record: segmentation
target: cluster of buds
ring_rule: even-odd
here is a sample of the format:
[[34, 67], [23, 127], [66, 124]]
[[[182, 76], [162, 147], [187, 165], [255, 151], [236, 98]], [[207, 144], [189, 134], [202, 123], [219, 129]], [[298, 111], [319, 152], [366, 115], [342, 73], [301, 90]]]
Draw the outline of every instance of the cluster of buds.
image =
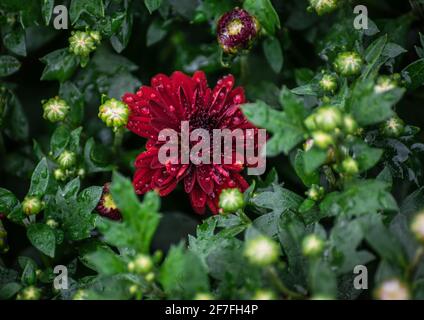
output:
[[318, 201], [322, 199], [325, 193], [325, 191], [323, 187], [315, 184], [314, 183], [306, 193], [307, 197], [312, 200], [314, 201]]
[[30, 216], [36, 215], [41, 212], [44, 208], [44, 203], [39, 197], [35, 196], [26, 196], [22, 203], [22, 209], [25, 215]]
[[42, 100], [43, 115], [44, 119], [54, 123], [55, 122], [63, 121], [66, 117], [69, 112], [70, 108], [66, 102], [66, 101], [57, 96], [55, 97], [50, 99], [46, 101]]
[[280, 250], [278, 244], [271, 239], [265, 236], [260, 235], [256, 237], [251, 239], [246, 242], [244, 251], [244, 255], [251, 264], [259, 266], [267, 266], [277, 262], [279, 255]]
[[96, 50], [97, 46], [101, 43], [101, 34], [97, 31], [73, 31], [69, 40], [69, 50], [75, 55], [80, 57], [80, 61], [81, 67], [85, 67], [88, 62], [90, 53]]
[[53, 175], [56, 181], [65, 181], [69, 179], [77, 176], [81, 178], [85, 177], [85, 168], [77, 166], [77, 155], [75, 152], [68, 150], [63, 150], [56, 158], [55, 160], [58, 167], [53, 171]]
[[[335, 170], [348, 176], [352, 176], [358, 173], [359, 169], [357, 161], [348, 155], [348, 150], [338, 147], [342, 141], [352, 135], [358, 135], [361, 131], [355, 119], [349, 114], [344, 114], [338, 106], [325, 105], [318, 108], [310, 115], [305, 119], [304, 124], [309, 131], [312, 139], [308, 140], [304, 147], [306, 151], [314, 146], [322, 150], [326, 150], [328, 154], [327, 159], [328, 164], [333, 163]], [[319, 198], [320, 192], [316, 188], [309, 191], [312, 193], [308, 195], [310, 199]], [[335, 156], [336, 151], [338, 156]]]
[[114, 201], [110, 192], [110, 183], [106, 183], [103, 187], [102, 195], [96, 207], [96, 210], [101, 216], [106, 217], [113, 220], [121, 220], [122, 218], [121, 214]]
[[338, 8], [340, 4], [340, 0], [309, 0], [310, 6], [308, 7], [308, 11], [315, 11], [319, 16], [330, 13], [334, 11]]
[[127, 268], [128, 266], [128, 271], [135, 273], [147, 275], [151, 272], [154, 266], [152, 259], [147, 255], [143, 254], [138, 254], [133, 260], [128, 263]]
[[220, 213], [224, 214], [237, 212], [239, 210], [243, 209], [244, 205], [244, 198], [243, 194], [239, 189], [235, 188], [231, 188], [222, 190], [220, 195], [219, 200]]
[[259, 35], [260, 27], [258, 20], [253, 16], [249, 14], [245, 9], [236, 8], [224, 14], [219, 20], [217, 26], [217, 36], [219, 44], [225, 53], [232, 55], [249, 50], [257, 37]]
[[361, 56], [356, 52], [343, 52], [338, 54], [333, 64], [336, 71], [339, 75], [346, 77], [350, 77], [357, 76], [361, 72], [363, 64], [363, 60]]
[[325, 244], [324, 240], [322, 239], [318, 236], [314, 234], [310, 234], [305, 237], [302, 242], [302, 251], [305, 256], [310, 257], [314, 257], [318, 256], [323, 252]]
[[121, 101], [113, 98], [107, 100], [99, 107], [99, 111], [98, 115], [101, 120], [109, 127], [113, 128], [114, 132], [121, 128], [125, 126], [128, 122], [129, 113], [129, 109], [127, 105]]
[[410, 291], [408, 287], [405, 283], [398, 279], [394, 278], [395, 279], [390, 279], [385, 281], [376, 289], [375, 294], [376, 298], [380, 300], [410, 300]]
[[22, 289], [18, 294], [16, 298], [18, 300], [39, 300], [41, 297], [41, 289], [38, 288], [34, 286], [29, 286], [27, 287]]

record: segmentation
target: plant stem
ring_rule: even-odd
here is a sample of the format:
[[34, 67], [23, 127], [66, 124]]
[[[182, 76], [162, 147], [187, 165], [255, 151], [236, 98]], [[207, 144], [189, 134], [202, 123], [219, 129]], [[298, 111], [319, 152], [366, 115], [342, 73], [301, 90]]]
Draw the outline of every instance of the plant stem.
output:
[[115, 155], [117, 155], [121, 147], [123, 139], [125, 129], [121, 128], [118, 128], [114, 133], [114, 138], [112, 150]]
[[251, 224], [252, 222], [250, 218], [245, 214], [243, 210], [239, 210], [238, 213], [239, 216], [242, 221], [246, 224]]
[[240, 75], [242, 84], [246, 84], [248, 81], [248, 73], [249, 69], [248, 60], [248, 55], [241, 55], [240, 60]]
[[286, 287], [286, 286], [280, 278], [274, 266], [271, 266], [267, 268], [267, 272], [271, 280], [278, 290], [285, 295], [290, 299], [299, 299], [303, 298], [303, 295], [299, 293], [293, 291]]

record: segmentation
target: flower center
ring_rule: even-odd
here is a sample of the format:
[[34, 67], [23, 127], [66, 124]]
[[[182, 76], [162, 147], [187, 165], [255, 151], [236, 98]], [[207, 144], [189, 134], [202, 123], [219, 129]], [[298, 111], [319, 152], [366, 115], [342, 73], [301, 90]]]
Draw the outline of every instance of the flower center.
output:
[[227, 27], [227, 31], [228, 35], [233, 36], [240, 34], [241, 31], [243, 27], [243, 24], [240, 19], [235, 19], [229, 23]]
[[106, 194], [104, 197], [104, 207], [111, 210], [117, 209], [117, 207], [110, 194]]

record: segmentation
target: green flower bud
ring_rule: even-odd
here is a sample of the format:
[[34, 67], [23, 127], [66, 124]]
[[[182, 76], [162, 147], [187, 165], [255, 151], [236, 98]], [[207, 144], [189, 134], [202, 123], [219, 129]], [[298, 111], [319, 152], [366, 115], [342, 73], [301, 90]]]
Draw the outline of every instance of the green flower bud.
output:
[[315, 11], [319, 16], [330, 13], [334, 11], [338, 8], [339, 4], [339, 0], [309, 0], [310, 6], [310, 10], [315, 10]]
[[244, 255], [248, 260], [251, 263], [258, 266], [266, 266], [274, 263], [278, 260], [279, 254], [279, 248], [278, 244], [271, 239], [265, 236], [260, 235], [256, 237], [247, 241], [245, 245]]
[[134, 260], [130, 261], [127, 266], [129, 271], [141, 274], [145, 274], [149, 273], [152, 269], [153, 267], [153, 263], [150, 257], [146, 255], [142, 254], [140, 254], [136, 256]]
[[422, 213], [417, 214], [414, 218], [411, 225], [411, 230], [412, 232], [415, 236], [418, 241], [424, 244], [424, 212], [420, 212]]
[[46, 226], [47, 224], [50, 228], [54, 229], [57, 228], [59, 224], [58, 223], [56, 220], [50, 218], [50, 220], [49, 218], [46, 222]]
[[93, 39], [95, 44], [98, 45], [101, 43], [102, 37], [100, 33], [101, 32], [95, 31], [90, 31], [89, 34], [92, 39]]
[[70, 38], [69, 39], [69, 45], [70, 43], [69, 50], [75, 55], [84, 57], [88, 57], [90, 53], [96, 49], [96, 42], [90, 34], [89, 32], [77, 31], [73, 31]]
[[219, 206], [223, 211], [225, 213], [232, 213], [244, 207], [244, 199], [243, 194], [239, 189], [235, 188], [230, 188], [228, 189], [224, 189], [221, 193], [219, 199]]
[[253, 294], [252, 300], [276, 300], [277, 297], [273, 291], [260, 289]]
[[148, 282], [153, 282], [155, 278], [155, 276], [154, 272], [150, 272], [145, 275], [145, 280]]
[[398, 279], [394, 278], [395, 279], [390, 279], [383, 282], [375, 291], [375, 295], [378, 300], [410, 300], [410, 292], [408, 286], [404, 283]]
[[69, 112], [70, 108], [66, 102], [66, 101], [56, 96], [43, 103], [42, 107], [44, 112], [43, 113], [43, 118], [49, 121], [54, 122], [63, 121], [66, 117]]
[[354, 52], [344, 52], [339, 54], [336, 58], [334, 62], [334, 67], [338, 74], [347, 77], [354, 76], [358, 75], [361, 71], [363, 63], [363, 61], [361, 57], [358, 53]]
[[131, 285], [128, 289], [129, 293], [132, 295], [136, 295], [140, 290], [139, 286], [138, 286], [134, 284], [135, 285]]
[[358, 163], [353, 158], [349, 157], [343, 160], [341, 165], [342, 169], [343, 172], [348, 175], [354, 175], [358, 173], [359, 171]]
[[35, 215], [39, 213], [43, 210], [43, 203], [38, 197], [32, 196], [27, 196], [22, 203], [22, 209], [25, 214], [29, 216], [30, 215]]
[[314, 234], [310, 234], [305, 237], [302, 242], [302, 251], [305, 256], [310, 257], [315, 257], [319, 255], [323, 252], [325, 244], [323, 240], [321, 238]]
[[312, 136], [314, 143], [318, 148], [323, 149], [327, 149], [332, 145], [334, 144], [334, 140], [332, 136], [329, 134], [325, 132], [321, 131], [317, 131], [312, 133]]
[[80, 290], [77, 290], [72, 299], [75, 300], [86, 300], [88, 299], [88, 295], [86, 291], [82, 289], [78, 289]]
[[358, 125], [355, 119], [350, 115], [345, 115], [343, 118], [343, 128], [346, 134], [354, 134], [356, 133], [358, 129]]
[[193, 301], [194, 300], [214, 300], [214, 297], [209, 293], [197, 293], [194, 297]]
[[384, 93], [392, 90], [398, 87], [398, 81], [393, 78], [394, 77], [386, 76], [380, 76], [377, 80], [377, 84], [375, 85], [374, 90], [377, 93]]
[[129, 111], [128, 106], [124, 103], [113, 98], [108, 100], [99, 107], [99, 112], [98, 116], [108, 127], [112, 127], [116, 130], [121, 127], [123, 127], [127, 124], [129, 115]]
[[316, 113], [313, 113], [306, 118], [304, 122], [305, 127], [310, 131], [312, 131], [317, 130], [316, 117]]
[[76, 154], [73, 152], [66, 150], [62, 152], [57, 159], [57, 162], [59, 166], [63, 169], [69, 169], [73, 167], [76, 163]]
[[324, 92], [333, 93], [337, 90], [338, 86], [337, 78], [334, 76], [330, 74], [324, 74], [320, 81], [319, 80], [319, 85], [320, 87]]
[[304, 151], [306, 151], [310, 150], [313, 146], [314, 142], [313, 139], [308, 139], [304, 142], [303, 147]]
[[84, 168], [80, 168], [77, 170], [77, 174], [80, 178], [84, 178], [86, 174], [86, 172]]
[[324, 188], [315, 184], [313, 184], [309, 190], [306, 193], [309, 199], [316, 201], [319, 201], [324, 196], [325, 192]]
[[60, 181], [65, 181], [67, 177], [65, 172], [62, 168], [59, 168], [55, 169], [53, 173], [54, 175], [55, 180]]
[[405, 127], [403, 120], [396, 116], [394, 116], [383, 123], [380, 128], [381, 133], [385, 136], [394, 138], [399, 137], [404, 133]]
[[321, 107], [317, 112], [316, 111], [315, 122], [319, 130], [328, 131], [332, 131], [339, 127], [342, 123], [342, 114], [340, 110], [336, 107], [324, 106], [326, 107]]
[[38, 288], [33, 286], [29, 286], [21, 290], [18, 294], [16, 298], [18, 300], [39, 300], [41, 296], [41, 290]]

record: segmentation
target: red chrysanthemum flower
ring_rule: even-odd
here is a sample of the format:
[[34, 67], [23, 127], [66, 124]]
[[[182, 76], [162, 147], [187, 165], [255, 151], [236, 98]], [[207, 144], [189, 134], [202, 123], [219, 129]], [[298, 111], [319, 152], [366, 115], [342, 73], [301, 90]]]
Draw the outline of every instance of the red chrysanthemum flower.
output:
[[[162, 164], [158, 159], [159, 148], [166, 142], [158, 140], [159, 132], [164, 129], [172, 129], [180, 133], [182, 121], [189, 121], [189, 128], [190, 132], [198, 128], [205, 129], [212, 133], [212, 129], [242, 129], [244, 134], [246, 129], [253, 129], [256, 137], [258, 129], [248, 122], [238, 106], [246, 102], [243, 88], [239, 87], [233, 89], [236, 80], [230, 74], [219, 81], [213, 90], [208, 87], [207, 80], [203, 72], [199, 71], [190, 77], [180, 72], [175, 72], [169, 77], [160, 73], [151, 79], [151, 86], [142, 86], [136, 94], [126, 93], [123, 97], [123, 101], [129, 106], [130, 112], [127, 128], [133, 132], [148, 139], [146, 146], [146, 151], [140, 154], [135, 161], [136, 170], [133, 182], [137, 194], [143, 194], [150, 190], [157, 190], [161, 196], [168, 195], [182, 181], [186, 192], [190, 195], [191, 205], [198, 214], [203, 214], [207, 205], [213, 213], [218, 213], [218, 203], [220, 191], [226, 188], [239, 188], [242, 192], [248, 188], [248, 184], [240, 173], [246, 165], [235, 161], [235, 146], [233, 151], [232, 164], [181, 164], [181, 150], [179, 154], [178, 164]], [[196, 143], [190, 142], [190, 147]], [[211, 143], [211, 155], [213, 146]]]
[[258, 20], [253, 16], [249, 14], [245, 9], [236, 8], [224, 14], [219, 20], [217, 24], [217, 36], [219, 44], [226, 53], [234, 54], [241, 50], [249, 49], [255, 39], [259, 33], [260, 27]]
[[113, 220], [118, 220], [122, 219], [122, 216], [120, 212], [112, 198], [110, 191], [110, 183], [105, 183], [107, 184], [104, 184], [101, 197], [96, 207], [96, 210], [101, 216], [106, 217]]

